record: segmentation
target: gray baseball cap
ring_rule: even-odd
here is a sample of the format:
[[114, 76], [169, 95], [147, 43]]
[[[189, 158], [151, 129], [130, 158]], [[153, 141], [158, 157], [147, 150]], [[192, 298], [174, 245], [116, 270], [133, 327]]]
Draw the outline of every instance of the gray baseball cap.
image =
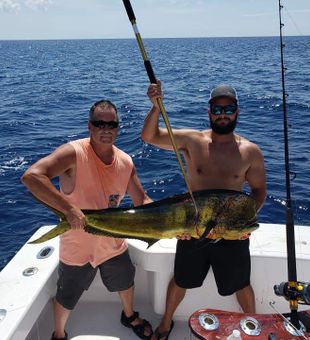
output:
[[231, 98], [237, 105], [238, 99], [237, 93], [236, 90], [231, 86], [226, 84], [222, 84], [218, 86], [214, 88], [213, 88], [210, 94], [209, 103], [210, 104], [216, 99], [220, 97], [227, 97]]

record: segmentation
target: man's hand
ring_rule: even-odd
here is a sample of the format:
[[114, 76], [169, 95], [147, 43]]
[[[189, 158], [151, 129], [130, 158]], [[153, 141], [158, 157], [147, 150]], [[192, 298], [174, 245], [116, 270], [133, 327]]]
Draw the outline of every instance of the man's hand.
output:
[[65, 213], [66, 218], [72, 229], [76, 230], [85, 228], [86, 222], [86, 218], [82, 211], [78, 208], [74, 206], [72, 207], [71, 207], [69, 211]]
[[191, 239], [191, 235], [186, 233], [182, 233], [184, 234], [178, 235], [175, 237], [179, 240], [189, 240]]
[[154, 107], [158, 109], [159, 109], [159, 106], [157, 100], [159, 98], [163, 99], [163, 94], [161, 88], [161, 84], [160, 80], [157, 80], [157, 84], [153, 84], [149, 85], [148, 89], [147, 94], [153, 104]]

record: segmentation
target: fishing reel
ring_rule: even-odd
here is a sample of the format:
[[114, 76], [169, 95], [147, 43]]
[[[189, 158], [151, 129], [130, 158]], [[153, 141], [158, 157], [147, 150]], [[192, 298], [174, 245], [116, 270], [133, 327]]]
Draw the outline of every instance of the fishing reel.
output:
[[274, 291], [277, 296], [282, 296], [287, 300], [295, 300], [300, 304], [310, 305], [310, 283], [308, 282], [296, 282], [296, 283], [295, 287], [290, 287], [288, 283], [289, 282], [282, 282], [279, 284], [274, 286]]

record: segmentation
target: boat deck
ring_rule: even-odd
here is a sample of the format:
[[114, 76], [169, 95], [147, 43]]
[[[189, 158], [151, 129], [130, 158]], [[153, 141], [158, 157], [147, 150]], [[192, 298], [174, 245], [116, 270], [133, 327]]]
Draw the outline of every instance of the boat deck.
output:
[[[54, 238], [44, 244], [25, 244], [8, 265], [0, 272], [0, 308], [7, 313], [0, 323], [1, 340], [49, 340], [53, 329], [52, 298], [55, 294], [57, 277], [58, 253], [58, 239]], [[135, 286], [135, 310], [139, 311], [141, 316], [149, 321], [156, 328], [165, 309], [166, 289], [172, 276], [176, 239], [159, 241], [148, 249], [146, 243], [136, 240], [128, 240], [131, 257], [136, 267]], [[269, 303], [274, 301], [278, 310], [288, 313], [288, 302], [282, 297], [275, 296], [273, 289], [274, 284], [278, 284], [287, 278], [287, 267], [285, 229], [284, 225], [261, 224], [260, 228], [251, 236], [252, 283], [256, 298], [257, 313], [274, 313]], [[96, 277], [89, 290], [85, 293], [68, 320], [67, 329], [71, 340], [105, 340], [138, 339], [131, 329], [122, 326], [120, 322], [121, 304], [117, 293], [109, 293], [102, 284], [99, 273]], [[240, 308], [234, 295], [226, 297], [218, 295], [213, 273], [211, 269], [202, 287], [188, 291], [184, 299], [175, 312], [175, 327], [169, 338], [171, 340], [179, 340], [196, 339], [190, 333], [188, 322], [189, 316], [198, 309], [211, 308], [239, 312]], [[299, 280], [308, 282], [310, 275], [310, 227], [296, 225], [296, 252], [298, 276]], [[37, 237], [53, 227], [46, 226], [39, 229], [33, 237]], [[53, 249], [46, 258], [39, 256], [48, 248]], [[299, 306], [299, 310], [305, 310], [309, 306]]]
[[[81, 337], [91, 340], [95, 336], [102, 336], [110, 340], [137, 340], [138, 338], [131, 329], [124, 327], [120, 322], [121, 304], [117, 302], [91, 302], [81, 301], [71, 314], [66, 328], [70, 339], [77, 337], [77, 340]], [[38, 322], [36, 330], [28, 336], [26, 340], [33, 340], [50, 339], [52, 328], [52, 320], [51, 305], [47, 305], [40, 317], [45, 320], [42, 322]], [[190, 332], [187, 322], [176, 320], [174, 328], [168, 340], [182, 340], [197, 339]], [[149, 321], [155, 329], [160, 321], [160, 316], [156, 315], [147, 304], [137, 303], [134, 310], [139, 311], [141, 316]]]

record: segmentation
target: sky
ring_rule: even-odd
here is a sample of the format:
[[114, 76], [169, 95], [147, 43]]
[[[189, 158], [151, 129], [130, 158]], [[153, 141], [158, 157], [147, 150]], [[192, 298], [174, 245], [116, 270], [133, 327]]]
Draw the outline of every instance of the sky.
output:
[[[278, 0], [131, 0], [141, 35], [145, 38], [176, 37], [190, 37], [275, 36], [279, 35]], [[134, 38], [132, 29], [127, 17], [122, 0], [0, 0], [0, 40], [23, 39], [95, 39], [118, 38]], [[284, 7], [283, 13], [284, 35], [310, 35], [310, 0], [281, 0]]]

